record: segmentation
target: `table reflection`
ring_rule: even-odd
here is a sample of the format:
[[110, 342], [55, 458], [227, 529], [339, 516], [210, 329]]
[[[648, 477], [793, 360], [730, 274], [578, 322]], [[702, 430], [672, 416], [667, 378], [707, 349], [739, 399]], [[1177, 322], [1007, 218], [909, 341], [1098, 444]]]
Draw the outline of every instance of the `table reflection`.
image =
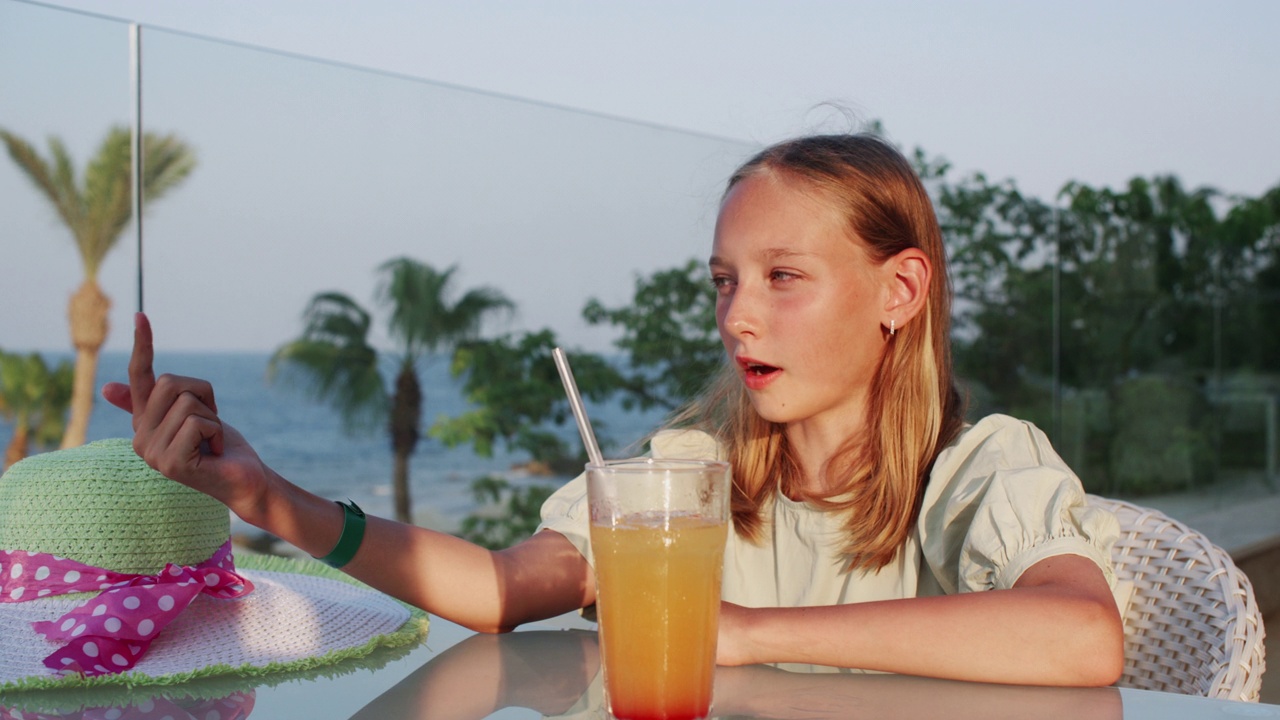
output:
[[[982, 719], [1031, 716], [1118, 719], [1123, 716], [1121, 694], [1114, 688], [1044, 688], [957, 682], [896, 675], [858, 673], [825, 668], [749, 666], [717, 669], [713, 718], [817, 719], [822, 718], [911, 718], [927, 716]], [[479, 635], [468, 638], [429, 661], [357, 713], [355, 718], [426, 718], [452, 720], [483, 718], [507, 708], [528, 708], [550, 718], [606, 718], [596, 634], [590, 630], [524, 631], [500, 636]]]
[[[294, 708], [299, 693], [320, 698], [322, 705], [328, 693], [357, 692], [379, 673], [394, 667], [417, 647], [417, 643], [399, 647], [380, 647], [363, 656], [304, 670], [279, 671], [261, 675], [250, 673], [230, 673], [167, 683], [93, 682], [78, 686], [0, 692], [0, 720], [165, 720], [244, 720], [256, 711], [265, 720], [283, 717], [313, 717], [317, 715], [310, 705]], [[271, 697], [282, 690], [293, 692], [284, 699]], [[346, 717], [344, 713], [322, 717]]]
[[175, 687], [169, 694], [163, 691], [144, 697], [125, 699], [129, 691], [113, 699], [104, 696], [94, 700], [81, 693], [67, 693], [59, 691], [28, 693], [21, 698], [0, 701], [0, 720], [164, 720], [243, 720], [249, 717], [254, 707], [255, 695], [252, 690], [237, 691], [218, 697], [211, 698], [189, 695], [182, 687]]

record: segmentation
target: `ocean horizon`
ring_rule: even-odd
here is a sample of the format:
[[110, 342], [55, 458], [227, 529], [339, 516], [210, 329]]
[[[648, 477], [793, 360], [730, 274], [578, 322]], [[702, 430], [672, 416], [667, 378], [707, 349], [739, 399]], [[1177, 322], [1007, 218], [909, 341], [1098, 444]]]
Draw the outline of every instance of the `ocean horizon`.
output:
[[[372, 515], [392, 515], [391, 481], [392, 457], [389, 440], [384, 430], [365, 435], [348, 435], [337, 412], [284, 383], [267, 383], [266, 372], [270, 352], [156, 352], [156, 371], [202, 378], [212, 382], [220, 417], [240, 431], [269, 466], [294, 483], [324, 497], [353, 500]], [[530, 474], [527, 454], [508, 452], [498, 443], [491, 458], [479, 457], [469, 446], [447, 448], [435, 438], [423, 437], [410, 461], [410, 494], [416, 524], [453, 532], [464, 517], [480, 508], [471, 496], [470, 483], [478, 477], [495, 475], [517, 486], [540, 484], [557, 486], [572, 478]], [[597, 430], [620, 451], [643, 437], [663, 420], [662, 412], [624, 411], [618, 403], [587, 404], [588, 412]], [[421, 366], [424, 397], [423, 428], [429, 428], [440, 415], [455, 416], [470, 408], [461, 395], [460, 382], [449, 375], [447, 357], [436, 357]], [[130, 416], [109, 404], [98, 395], [87, 435], [89, 441], [132, 435]], [[100, 357], [96, 385], [127, 378], [128, 352], [106, 352]], [[576, 426], [570, 422], [552, 429], [574, 448], [580, 447]], [[13, 426], [0, 419], [0, 436], [7, 445]], [[45, 353], [46, 363], [55, 364], [71, 355]], [[251, 530], [235, 521], [235, 532]]]

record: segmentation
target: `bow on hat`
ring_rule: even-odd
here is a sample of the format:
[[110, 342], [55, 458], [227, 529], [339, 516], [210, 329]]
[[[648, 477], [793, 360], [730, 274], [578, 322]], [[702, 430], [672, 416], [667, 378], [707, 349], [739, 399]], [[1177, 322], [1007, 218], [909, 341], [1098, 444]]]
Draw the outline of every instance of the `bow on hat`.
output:
[[19, 550], [0, 551], [0, 602], [20, 602], [76, 592], [96, 592], [100, 594], [54, 620], [31, 623], [34, 629], [48, 640], [67, 643], [44, 659], [44, 664], [52, 670], [78, 672], [90, 677], [128, 671], [143, 657], [156, 635], [202, 593], [225, 599], [242, 597], [253, 590], [252, 582], [235, 572], [229, 539], [207, 560], [195, 566], [168, 565], [156, 575], [123, 574], [44, 553], [31, 553]]

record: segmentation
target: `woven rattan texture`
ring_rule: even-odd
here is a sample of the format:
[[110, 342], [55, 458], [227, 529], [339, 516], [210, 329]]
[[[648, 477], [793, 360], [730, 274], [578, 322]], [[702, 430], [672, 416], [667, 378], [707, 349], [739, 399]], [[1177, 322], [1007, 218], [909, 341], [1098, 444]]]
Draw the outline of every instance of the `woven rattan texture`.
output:
[[1115, 513], [1122, 530], [1112, 555], [1118, 579], [1131, 581], [1134, 587], [1125, 615], [1125, 670], [1118, 686], [1244, 701], [1257, 702], [1265, 666], [1262, 619], [1249, 579], [1236, 567], [1228, 554], [1200, 533], [1158, 511], [1115, 500], [1090, 495], [1089, 503]]
[[0, 480], [0, 548], [48, 553], [120, 572], [151, 574], [161, 571], [167, 562], [191, 566], [208, 559], [229, 537], [229, 511], [214, 499], [172, 481], [150, 468], [135, 454], [128, 439], [102, 440], [77, 448], [33, 456], [13, 465]]

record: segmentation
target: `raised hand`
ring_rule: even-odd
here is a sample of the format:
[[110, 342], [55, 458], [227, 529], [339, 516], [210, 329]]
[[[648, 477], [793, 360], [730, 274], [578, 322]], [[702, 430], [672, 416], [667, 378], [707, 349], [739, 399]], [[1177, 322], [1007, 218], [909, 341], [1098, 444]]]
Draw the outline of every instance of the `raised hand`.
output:
[[247, 521], [261, 503], [271, 472], [239, 433], [219, 418], [212, 385], [203, 380], [167, 374], [156, 377], [153, 367], [154, 352], [152, 330], [147, 316], [139, 312], [135, 317], [134, 345], [129, 365], [129, 384], [109, 382], [102, 389], [103, 397], [113, 405], [133, 414], [134, 449], [149, 465], [168, 477], [217, 498]]

